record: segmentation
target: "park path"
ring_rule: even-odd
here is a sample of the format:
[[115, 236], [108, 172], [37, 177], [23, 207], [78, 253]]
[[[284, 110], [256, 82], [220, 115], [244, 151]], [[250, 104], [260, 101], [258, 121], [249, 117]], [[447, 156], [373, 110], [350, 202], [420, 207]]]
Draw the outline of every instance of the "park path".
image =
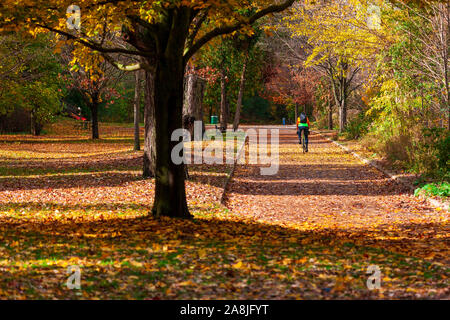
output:
[[447, 261], [449, 254], [449, 234], [448, 213], [431, 207], [424, 201], [416, 198], [406, 189], [375, 169], [365, 164], [316, 133], [310, 134], [310, 152], [304, 155], [297, 140], [295, 127], [280, 129], [279, 150], [280, 163], [278, 174], [270, 176], [261, 176], [260, 165], [239, 165], [227, 192], [226, 205], [235, 214], [258, 222], [271, 223], [311, 232], [312, 237], [324, 237], [333, 236], [348, 239], [353, 239], [366, 245], [380, 244], [392, 250], [440, 261]]

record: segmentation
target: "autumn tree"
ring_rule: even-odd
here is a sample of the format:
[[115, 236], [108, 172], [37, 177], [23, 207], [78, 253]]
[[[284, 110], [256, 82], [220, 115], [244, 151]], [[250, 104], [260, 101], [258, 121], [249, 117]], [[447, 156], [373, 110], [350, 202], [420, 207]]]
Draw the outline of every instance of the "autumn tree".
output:
[[259, 27], [257, 32], [250, 36], [242, 36], [234, 39], [234, 46], [236, 51], [242, 52], [243, 57], [242, 62], [242, 67], [240, 71], [239, 84], [238, 94], [237, 98], [235, 111], [233, 123], [233, 131], [237, 131], [239, 126], [242, 107], [246, 84], [248, 80], [248, 67], [255, 59], [255, 55], [259, 54], [255, 48], [261, 35], [261, 31]]
[[[77, 31], [67, 31], [65, 12], [61, 12], [61, 8], [68, 8], [72, 1], [64, 0], [42, 1], [34, 0], [18, 3], [12, 0], [3, 1], [0, 10], [0, 30], [29, 31], [43, 30], [52, 31], [64, 36], [75, 45], [95, 50], [101, 54], [102, 58], [122, 69], [132, 71], [143, 68], [148, 73], [147, 81], [153, 81], [151, 94], [154, 101], [155, 133], [156, 150], [155, 197], [152, 211], [155, 216], [191, 217], [187, 206], [184, 179], [185, 175], [184, 164], [176, 165], [171, 160], [171, 151], [178, 141], [171, 141], [171, 133], [182, 126], [183, 84], [186, 63], [199, 49], [215, 37], [244, 29], [251, 30], [251, 24], [270, 13], [283, 11], [294, 3], [294, 0], [286, 0], [282, 2], [264, 1], [150, 1], [91, 0], [81, 3], [81, 24]], [[103, 36], [105, 30], [121, 32], [130, 46], [128, 47], [116, 46]], [[125, 66], [110, 55], [115, 53], [141, 57], [143, 61], [137, 64]], [[80, 50], [80, 61], [91, 62], [91, 52]], [[242, 15], [242, 8], [254, 7], [256, 12], [249, 17]]]
[[312, 70], [308, 70], [301, 67], [300, 69], [285, 65], [280, 65], [275, 67], [272, 77], [266, 82], [266, 96], [275, 103], [289, 106], [294, 108], [295, 119], [297, 119], [299, 112], [299, 107], [304, 106], [302, 111], [306, 112], [306, 106], [314, 104], [314, 89], [318, 80], [318, 76]]
[[61, 111], [62, 107], [60, 100], [62, 93], [61, 87], [62, 83], [59, 77], [62, 68], [57, 57], [54, 53], [54, 44], [51, 37], [45, 36], [41, 36], [35, 39], [31, 40], [25, 37], [9, 35], [0, 36], [0, 114], [7, 114], [15, 108], [19, 107], [26, 110], [30, 113], [31, 121], [31, 131], [33, 135], [40, 135], [44, 125], [52, 120], [57, 113]]
[[199, 64], [202, 68], [214, 72], [207, 78], [209, 79], [206, 92], [206, 104], [210, 106], [210, 111], [216, 104], [220, 105], [221, 130], [225, 131], [229, 122], [233, 122], [233, 130], [236, 131], [239, 125], [244, 98], [246, 94], [254, 94], [262, 85], [261, 75], [263, 67], [262, 63], [264, 54], [258, 46], [258, 42], [261, 32], [259, 25], [253, 34], [249, 35], [240, 33], [218, 39], [211, 43], [200, 52]]
[[[113, 97], [117, 97], [119, 96], [115, 88], [118, 83], [124, 76], [124, 72], [118, 70], [105, 61], [101, 61], [96, 69], [91, 69], [87, 70], [77, 64], [76, 64], [68, 71], [68, 75], [66, 78], [68, 82], [68, 88], [72, 90], [76, 90], [82, 98], [85, 105], [89, 108], [91, 115], [91, 139], [99, 139], [99, 106], [104, 103], [108, 104]], [[63, 54], [64, 60], [68, 63], [73, 57], [72, 53], [66, 49]]]
[[[386, 13], [390, 31], [395, 43], [391, 46], [393, 55], [397, 53], [403, 55], [404, 66], [398, 60], [397, 75], [402, 75], [405, 80], [405, 84], [411, 84], [410, 89], [416, 92], [424, 102], [426, 99], [435, 118], [441, 118], [445, 113], [447, 118], [447, 126], [450, 130], [450, 2], [444, 3], [432, 1], [423, 1], [422, 5], [412, 4], [405, 1], [397, 1], [397, 10], [391, 10]], [[396, 29], [401, 32], [392, 33]], [[438, 99], [428, 99], [432, 96]]]
[[364, 81], [374, 69], [371, 62], [375, 61], [377, 52], [381, 51], [385, 36], [382, 29], [378, 28], [380, 22], [377, 10], [371, 10], [371, 5], [378, 9], [384, 5], [383, 1], [336, 0], [338, 1], [304, 1], [303, 5], [295, 7], [293, 15], [285, 19], [287, 29], [302, 43], [301, 48], [307, 52], [307, 58], [293, 50], [306, 67], [310, 67], [322, 72], [329, 80], [332, 94], [339, 111], [339, 123], [341, 132], [346, 128], [347, 119], [348, 100], [351, 94], [362, 86]]

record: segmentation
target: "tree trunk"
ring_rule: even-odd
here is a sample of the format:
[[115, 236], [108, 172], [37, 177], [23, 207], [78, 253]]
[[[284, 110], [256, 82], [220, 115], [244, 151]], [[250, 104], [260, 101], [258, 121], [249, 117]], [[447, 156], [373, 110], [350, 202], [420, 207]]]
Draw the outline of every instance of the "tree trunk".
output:
[[240, 119], [240, 115], [242, 104], [243, 97], [245, 86], [246, 77], [245, 76], [247, 65], [249, 57], [249, 50], [247, 47], [245, 54], [240, 82], [240, 84], [237, 102], [236, 106], [236, 110], [234, 118], [233, 127], [233, 131], [236, 131], [238, 128]]
[[448, 118], [448, 130], [450, 130], [450, 94], [449, 73], [450, 73], [449, 66], [449, 52], [448, 48], [450, 48], [450, 3], [448, 2], [447, 1], [447, 5], [446, 20], [447, 28], [445, 34], [445, 45], [444, 47], [448, 49], [444, 51], [444, 66], [445, 70], [444, 72], [445, 80], [445, 84], [447, 96], [447, 100], [446, 102], [447, 106]]
[[299, 113], [299, 107], [297, 101], [295, 104], [295, 117], [294, 122], [296, 125], [298, 117]]
[[342, 118], [343, 116], [342, 122], [343, 130], [345, 130], [347, 125], [347, 98], [348, 97], [344, 96], [342, 110]]
[[165, 50], [163, 54], [159, 55], [156, 64], [156, 74], [154, 85], [156, 137], [156, 166], [155, 189], [155, 197], [152, 212], [155, 217], [166, 216], [184, 218], [191, 218], [186, 201], [185, 180], [185, 163], [177, 164], [172, 161], [171, 152], [181, 141], [171, 141], [171, 136], [174, 130], [182, 128], [183, 96], [183, 82], [185, 65], [183, 59], [183, 50], [190, 23], [186, 16], [180, 14], [173, 17], [174, 21], [170, 24], [171, 28], [169, 40], [171, 48], [176, 50]]
[[[448, 59], [449, 61], [447, 53], [444, 53], [444, 63], [443, 61], [444, 67], [444, 77], [446, 96], [446, 101], [444, 101], [444, 105], [445, 104], [447, 108], [448, 122], [448, 128], [450, 131], [450, 92], [449, 75], [450, 71], [449, 70]], [[446, 41], [447, 45], [447, 49], [449, 47], [448, 45], [450, 41], [450, 30], [449, 30], [446, 35], [447, 39]]]
[[31, 129], [30, 127], [32, 135], [37, 136], [36, 129], [36, 122], [35, 118], [36, 119], [34, 114], [34, 110], [31, 110], [30, 116], [31, 124]]
[[221, 123], [220, 125], [220, 129], [222, 132], [226, 132], [227, 128], [228, 120], [228, 114], [226, 96], [226, 73], [224, 69], [222, 69], [221, 72], [221, 112], [220, 119]]
[[338, 109], [339, 117], [339, 133], [343, 133], [345, 129], [346, 125], [347, 111], [347, 94], [344, 82], [346, 78], [340, 77], [338, 79], [338, 86], [334, 84], [334, 82], [332, 79], [333, 93], [335, 99], [335, 103]]
[[339, 106], [339, 133], [343, 133], [344, 129], [344, 123], [343, 118], [344, 120], [343, 111], [343, 103], [342, 100]]
[[[203, 122], [203, 100], [205, 89], [205, 84], [204, 80], [200, 78], [195, 74], [190, 74], [185, 77], [183, 111], [183, 127], [190, 131], [191, 137], [195, 140], [201, 140], [203, 136], [205, 130], [205, 126]], [[202, 121], [202, 131], [196, 138], [194, 135], [194, 121]]]
[[144, 144], [143, 171], [143, 177], [146, 178], [155, 177], [156, 159], [156, 144], [155, 121], [155, 106], [154, 95], [155, 85], [154, 83], [155, 79], [155, 75], [149, 72], [145, 72], [144, 103], [144, 121], [145, 125]]
[[340, 118], [339, 121], [340, 125], [339, 132], [342, 133], [343, 133], [346, 127], [347, 121], [347, 111], [346, 98], [345, 98], [341, 101], [341, 105], [339, 107], [339, 114]]
[[140, 148], [140, 124], [139, 126], [140, 120], [140, 110], [141, 88], [141, 82], [140, 84], [141, 76], [141, 71], [136, 71], [135, 74], [135, 87], [134, 108], [134, 150], [139, 152]]
[[91, 112], [92, 132], [92, 139], [99, 139], [98, 117], [98, 103], [95, 98], [94, 100], [90, 107]]
[[32, 109], [30, 114], [31, 120], [31, 133], [35, 136], [39, 136], [41, 133], [43, 125], [42, 127], [42, 125], [37, 119], [35, 115], [35, 111], [33, 110]]
[[328, 113], [328, 126], [329, 130], [333, 130], [333, 106], [331, 97], [329, 97], [328, 102], [329, 106]]

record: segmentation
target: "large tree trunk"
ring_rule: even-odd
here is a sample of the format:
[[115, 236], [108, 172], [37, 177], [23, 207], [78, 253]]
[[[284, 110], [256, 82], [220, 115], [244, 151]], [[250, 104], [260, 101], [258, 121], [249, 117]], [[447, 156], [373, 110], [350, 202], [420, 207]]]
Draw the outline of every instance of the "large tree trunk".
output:
[[94, 99], [93, 103], [90, 106], [91, 113], [92, 131], [92, 136], [91, 134], [92, 139], [99, 139], [99, 135], [98, 118], [98, 102]]
[[150, 72], [145, 72], [144, 103], [144, 120], [145, 126], [144, 147], [143, 170], [143, 177], [146, 178], [155, 177], [156, 159], [156, 143], [155, 120], [155, 106], [154, 95], [155, 85], [154, 83], [155, 79], [155, 75]]
[[[184, 91], [183, 114], [183, 127], [190, 131], [191, 137], [195, 140], [201, 140], [203, 136], [205, 130], [205, 126], [203, 120], [203, 100], [205, 89], [205, 81], [193, 73], [186, 76], [185, 80]], [[202, 121], [202, 132], [195, 136], [194, 135], [194, 121]]]
[[140, 148], [140, 124], [139, 126], [140, 120], [140, 110], [141, 88], [141, 82], [140, 84], [141, 76], [141, 71], [136, 71], [135, 74], [135, 87], [134, 108], [134, 150], [139, 152]]
[[226, 92], [226, 73], [224, 69], [222, 69], [221, 72], [221, 106], [220, 125], [220, 129], [222, 132], [226, 132], [227, 128], [228, 120], [227, 99]]
[[249, 57], [249, 50], [247, 47], [245, 54], [240, 82], [240, 84], [237, 102], [236, 106], [236, 110], [234, 118], [233, 126], [233, 130], [236, 131], [238, 128], [240, 119], [240, 115], [242, 104], [243, 97], [245, 86], [246, 77], [245, 76], [247, 65]]
[[169, 29], [169, 34], [160, 33], [163, 38], [159, 39], [160, 44], [164, 44], [168, 47], [163, 49], [157, 57], [154, 88], [156, 136], [156, 158], [155, 197], [152, 212], [155, 217], [166, 216], [182, 218], [191, 218], [186, 201], [185, 178], [185, 163], [175, 164], [171, 156], [172, 151], [180, 142], [171, 140], [172, 133], [176, 130], [182, 128], [183, 96], [183, 84], [185, 65], [183, 55], [184, 47], [190, 24], [190, 10], [181, 10], [173, 15], [167, 25]]
[[175, 55], [165, 60], [158, 63], [155, 82], [155, 106], [156, 140], [156, 182], [155, 199], [152, 211], [154, 216], [158, 217], [162, 216], [166, 216], [187, 218], [191, 217], [188, 210], [185, 191], [185, 170], [183, 162], [178, 165], [173, 162], [171, 158], [171, 151], [180, 141], [171, 141], [171, 136], [173, 131], [182, 127], [183, 85], [184, 68], [183, 67], [182, 56]]

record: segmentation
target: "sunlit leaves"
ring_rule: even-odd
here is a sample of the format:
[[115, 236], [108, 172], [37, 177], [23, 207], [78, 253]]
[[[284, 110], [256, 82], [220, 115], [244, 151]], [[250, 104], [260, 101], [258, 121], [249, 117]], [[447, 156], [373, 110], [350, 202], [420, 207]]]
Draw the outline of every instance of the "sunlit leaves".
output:
[[[315, 193], [357, 190], [361, 193], [375, 190], [396, 191], [397, 187], [327, 142], [313, 138], [317, 142], [309, 155], [299, 152], [298, 145], [288, 144], [281, 148], [281, 173], [266, 184], [248, 166], [236, 172], [228, 205], [232, 211], [217, 204], [226, 175], [226, 168], [200, 165], [190, 168], [192, 179], [187, 185], [189, 204], [197, 220], [191, 221], [164, 218], [154, 219], [148, 215], [154, 188], [153, 180], [142, 180], [139, 176], [140, 165], [139, 154], [132, 152], [132, 130], [127, 137], [115, 137], [93, 142], [68, 136], [47, 137], [23, 142], [23, 136], [8, 136], [0, 147], [2, 151], [22, 152], [23, 158], [9, 160], [5, 153], [0, 153], [0, 245], [0, 297], [19, 299], [252, 299], [446, 298], [448, 266], [443, 262], [448, 252], [445, 214], [442, 210], [431, 213], [429, 207], [405, 195], [362, 196], [358, 195], [306, 195], [305, 190]], [[366, 288], [367, 266], [379, 265], [382, 271], [382, 289], [370, 291]], [[81, 290], [67, 290], [67, 266], [76, 265], [81, 269]], [[296, 190], [295, 197], [269, 195]], [[303, 181], [293, 185], [303, 175], [309, 175], [309, 185]], [[399, 223], [380, 223], [393, 217], [399, 217]], [[257, 179], [251, 187], [245, 188], [247, 179]], [[330, 185], [324, 184], [333, 178], [342, 178]], [[270, 194], [251, 195], [247, 193], [265, 191]], [[258, 219], [247, 217], [254, 213], [260, 214]], [[295, 140], [295, 130], [288, 136]], [[297, 170], [308, 165], [313, 169]], [[10, 171], [5, 178], [3, 167]], [[381, 220], [377, 221], [376, 209]]]

